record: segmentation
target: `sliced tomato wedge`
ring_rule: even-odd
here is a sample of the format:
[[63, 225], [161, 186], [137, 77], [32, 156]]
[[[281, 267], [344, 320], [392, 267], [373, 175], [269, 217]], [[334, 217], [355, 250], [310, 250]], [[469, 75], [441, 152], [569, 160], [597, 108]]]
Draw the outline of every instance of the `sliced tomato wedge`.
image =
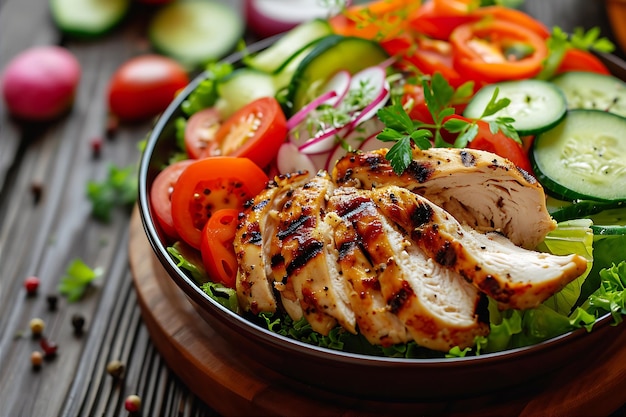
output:
[[248, 158], [223, 156], [225, 157], [212, 157], [196, 160], [181, 173], [174, 187], [171, 197], [171, 206], [173, 223], [177, 233], [181, 239], [198, 250], [201, 246], [202, 231], [206, 223], [214, 213], [221, 209], [230, 208], [242, 210], [245, 202], [251, 199], [265, 187], [268, 180], [267, 176], [260, 167]]
[[488, 123], [481, 120], [476, 120], [478, 127], [478, 134], [468, 145], [469, 148], [487, 151], [494, 153], [513, 162], [515, 165], [533, 175], [532, 167], [528, 155], [524, 150], [523, 146], [511, 138], [505, 135], [501, 131], [494, 134], [491, 131]]
[[153, 211], [153, 215], [156, 220], [158, 225], [167, 237], [174, 240], [178, 237], [173, 221], [171, 209], [171, 197], [172, 191], [180, 175], [194, 160], [184, 160], [169, 165], [156, 176], [152, 184], [150, 192], [150, 203]]
[[285, 141], [287, 134], [287, 125], [286, 118], [277, 100], [272, 97], [262, 97], [248, 104], [224, 121], [215, 134], [215, 141], [210, 145], [206, 147], [208, 155], [224, 155], [249, 158], [260, 167], [265, 167], [273, 160], [281, 144]]
[[207, 222], [202, 231], [201, 252], [203, 263], [212, 281], [221, 283], [230, 288], [235, 288], [238, 265], [233, 245], [235, 235], [237, 228], [240, 210], [236, 209], [220, 209], [215, 212]]
[[188, 156], [194, 159], [198, 159], [210, 156], [210, 150], [215, 148], [216, 133], [221, 125], [221, 121], [219, 113], [216, 108], [207, 108], [193, 114], [189, 119], [185, 127], [185, 145]]
[[[460, 25], [451, 33], [450, 40], [453, 47], [454, 65], [458, 72], [463, 74], [479, 83], [491, 83], [501, 81], [528, 78], [532, 78], [541, 71], [542, 63], [548, 52], [545, 41], [542, 37], [531, 30], [509, 21], [494, 19], [487, 19], [478, 22]], [[523, 47], [529, 51], [521, 58], [509, 52], [514, 48], [518, 49]]]
[[610, 75], [611, 73], [604, 63], [598, 58], [590, 52], [574, 48], [568, 48], [556, 72], [557, 74], [569, 71], [585, 71], [599, 73], [601, 74]]

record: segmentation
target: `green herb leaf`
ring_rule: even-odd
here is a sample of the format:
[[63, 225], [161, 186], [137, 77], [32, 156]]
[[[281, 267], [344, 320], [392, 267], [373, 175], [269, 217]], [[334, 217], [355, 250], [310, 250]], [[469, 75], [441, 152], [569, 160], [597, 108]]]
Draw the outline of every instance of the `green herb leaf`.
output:
[[73, 302], [80, 300], [83, 296], [86, 290], [93, 280], [100, 276], [102, 272], [101, 268], [92, 269], [79, 259], [74, 259], [67, 269], [58, 286], [58, 291], [63, 295], [67, 297], [68, 301]]
[[137, 195], [137, 174], [135, 165], [122, 168], [110, 164], [107, 177], [103, 182], [91, 181], [87, 182], [87, 196], [92, 203], [92, 214], [96, 219], [106, 222], [110, 221], [111, 213], [114, 208], [120, 206], [130, 207], [135, 203]]
[[389, 150], [386, 156], [390, 163], [394, 172], [399, 175], [403, 173], [409, 165], [412, 160], [412, 155], [411, 138], [408, 136], [404, 136], [394, 144]]
[[401, 132], [408, 132], [414, 129], [413, 122], [400, 103], [395, 103], [391, 105], [381, 108], [377, 113], [378, 118], [383, 122], [386, 128]]

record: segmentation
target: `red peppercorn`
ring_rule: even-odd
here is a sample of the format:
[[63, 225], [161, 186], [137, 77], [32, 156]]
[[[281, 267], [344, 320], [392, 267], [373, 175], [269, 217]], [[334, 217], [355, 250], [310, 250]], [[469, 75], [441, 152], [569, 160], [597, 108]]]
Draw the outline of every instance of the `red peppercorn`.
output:
[[36, 294], [40, 283], [39, 277], [31, 276], [30, 277], [25, 278], [24, 285], [26, 289], [27, 295], [32, 296]]
[[102, 148], [102, 140], [100, 137], [96, 137], [91, 140], [92, 158], [97, 159], [100, 157]]
[[46, 338], [41, 338], [40, 343], [40, 345], [43, 351], [46, 358], [51, 358], [55, 356], [57, 352], [58, 348], [58, 346], [55, 342], [51, 341]]
[[133, 413], [138, 413], [141, 408], [141, 399], [138, 395], [132, 394], [127, 397], [125, 401], [125, 408], [128, 412]]

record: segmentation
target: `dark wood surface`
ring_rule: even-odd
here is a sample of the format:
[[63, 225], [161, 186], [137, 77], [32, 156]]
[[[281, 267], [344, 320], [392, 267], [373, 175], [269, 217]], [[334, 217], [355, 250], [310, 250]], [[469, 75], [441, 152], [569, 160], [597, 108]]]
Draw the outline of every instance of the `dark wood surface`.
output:
[[[143, 416], [205, 416], [218, 414], [194, 395], [167, 365], [152, 340], [141, 314], [133, 284], [128, 255], [130, 212], [116, 210], [110, 223], [97, 222], [91, 215], [91, 204], [85, 196], [87, 181], [103, 181], [111, 163], [122, 168], [137, 163], [139, 155], [137, 145], [150, 130], [151, 122], [120, 126], [113, 138], [107, 139], [105, 134], [107, 122], [105, 92], [110, 75], [127, 59], [148, 50], [145, 27], [152, 8], [135, 6], [131, 17], [112, 33], [96, 40], [80, 41], [62, 37], [51, 23], [47, 0], [0, 0], [0, 69], [19, 52], [34, 45], [60, 44], [70, 49], [82, 65], [83, 75], [72, 112], [55, 122], [46, 124], [21, 124], [9, 118], [4, 108], [0, 109], [0, 416], [125, 416], [123, 403], [126, 396], [134, 393], [143, 398]], [[611, 35], [601, 0], [526, 0], [525, 9], [550, 25], [557, 24], [567, 31], [577, 27], [601, 26], [606, 37]], [[49, 311], [45, 296], [58, 293], [57, 286], [68, 265], [76, 258], [105, 271], [85, 298], [72, 304], [60, 296], [57, 311]], [[41, 317], [46, 323], [44, 335], [59, 345], [58, 355], [35, 372], [30, 365], [30, 353], [39, 348], [38, 341], [30, 336], [28, 324], [33, 317]], [[117, 383], [105, 372], [106, 364], [114, 358], [123, 361], [127, 368], [125, 378]], [[37, 297], [26, 297], [22, 282], [29, 275], [37, 275], [42, 280]], [[79, 336], [74, 335], [71, 318], [76, 313], [86, 318], [85, 333]], [[102, 155], [95, 160], [92, 155], [91, 140], [103, 138]], [[33, 193], [33, 187], [42, 189], [38, 202]]]

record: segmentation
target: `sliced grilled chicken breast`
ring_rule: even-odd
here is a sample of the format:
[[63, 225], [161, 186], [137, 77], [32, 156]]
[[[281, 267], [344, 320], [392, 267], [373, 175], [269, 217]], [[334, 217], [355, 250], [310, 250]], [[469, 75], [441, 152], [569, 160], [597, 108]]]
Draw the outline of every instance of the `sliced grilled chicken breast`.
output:
[[[390, 312], [398, 317], [406, 327], [415, 341], [422, 346], [441, 351], [446, 351], [455, 346], [465, 347], [473, 346], [476, 335], [486, 335], [489, 330], [488, 323], [478, 313], [482, 295], [458, 274], [430, 260], [419, 248], [404, 237], [381, 213], [372, 199], [373, 192], [345, 187], [333, 195], [329, 201], [329, 206], [346, 224], [344, 228], [354, 228], [364, 250], [374, 266], [383, 296]], [[377, 333], [384, 333], [386, 329], [379, 329]], [[371, 323], [375, 326], [381, 323]]]
[[284, 275], [280, 285], [275, 286], [279, 291], [284, 290], [286, 285], [290, 285], [301, 306], [304, 316], [315, 331], [325, 335], [338, 323], [348, 331], [356, 333], [354, 312], [350, 306], [348, 296], [349, 289], [346, 282], [340, 274], [337, 262], [338, 254], [333, 241], [331, 227], [322, 220], [326, 210], [326, 200], [336, 187], [326, 172], [321, 172], [302, 186], [294, 191], [280, 213], [276, 236], [279, 242], [282, 265], [277, 267]]
[[277, 302], [271, 280], [271, 262], [269, 250], [270, 246], [269, 242], [276, 229], [278, 213], [295, 188], [302, 186], [309, 176], [305, 173], [297, 173], [276, 177], [249, 205], [244, 212], [234, 239], [234, 246], [239, 266], [239, 271], [236, 282], [236, 288], [240, 307], [245, 311], [251, 311], [254, 315], [263, 312], [276, 312]]
[[387, 186], [372, 190], [373, 199], [385, 216], [407, 233], [415, 244], [439, 264], [459, 273], [479, 289], [499, 302], [501, 308], [525, 309], [535, 307], [583, 273], [587, 267], [587, 261], [579, 255], [560, 256], [528, 250], [515, 245], [505, 238], [494, 233], [485, 235], [470, 228], [464, 227], [444, 210], [425, 198], [400, 187]]
[[[349, 285], [349, 300], [354, 313], [359, 332], [373, 345], [391, 346], [395, 344], [405, 343], [413, 339], [404, 324], [390, 309], [382, 293], [376, 270], [362, 249], [361, 239], [352, 223], [339, 217], [335, 212], [330, 211], [325, 218], [325, 222], [333, 229], [335, 244], [339, 253], [338, 263], [343, 277]], [[332, 197], [330, 203], [334, 202]]]
[[401, 186], [427, 198], [450, 213], [459, 221], [481, 232], [497, 231], [508, 237], [514, 244], [530, 249], [535, 248], [556, 225], [546, 209], [545, 196], [542, 186], [529, 174], [519, 169], [511, 162], [492, 153], [477, 150], [445, 148], [433, 148], [426, 150], [414, 149], [413, 160], [406, 171], [400, 177], [394, 173], [386, 156], [388, 150], [384, 148], [374, 151], [349, 154], [337, 162], [332, 174], [334, 180], [338, 186], [346, 185], [369, 189], [387, 185]]

